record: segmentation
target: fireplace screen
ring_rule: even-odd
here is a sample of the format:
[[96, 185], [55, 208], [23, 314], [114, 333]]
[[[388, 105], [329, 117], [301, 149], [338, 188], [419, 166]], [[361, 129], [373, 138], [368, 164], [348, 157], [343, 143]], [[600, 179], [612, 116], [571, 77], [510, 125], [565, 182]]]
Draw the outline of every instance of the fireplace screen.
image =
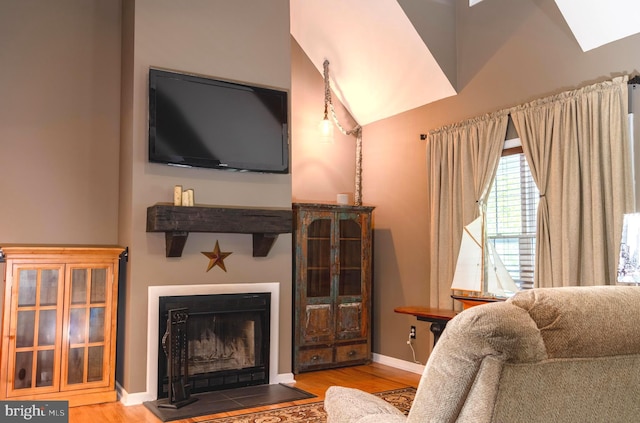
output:
[[162, 349], [161, 339], [166, 330], [166, 321], [169, 310], [177, 308], [187, 308], [189, 317], [187, 326], [188, 352], [188, 381], [192, 393], [212, 391], [222, 389], [268, 383], [269, 366], [269, 331], [270, 293], [259, 293], [255, 294], [229, 294], [159, 297], [159, 319], [158, 398], [166, 398], [168, 394], [167, 358]]
[[224, 370], [229, 370], [256, 366], [255, 342], [256, 330], [256, 316], [251, 316], [251, 313], [234, 313], [225, 315], [211, 314], [197, 316], [191, 315], [192, 319], [189, 329], [190, 334], [188, 345], [189, 355], [189, 367], [192, 373], [201, 374]]

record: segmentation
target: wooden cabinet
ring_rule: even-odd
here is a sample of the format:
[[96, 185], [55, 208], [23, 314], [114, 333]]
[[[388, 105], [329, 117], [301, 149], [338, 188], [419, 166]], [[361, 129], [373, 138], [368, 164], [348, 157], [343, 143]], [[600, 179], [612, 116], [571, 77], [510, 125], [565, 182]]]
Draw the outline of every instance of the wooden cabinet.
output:
[[13, 400], [68, 400], [70, 406], [116, 401], [115, 380], [115, 356], [118, 265], [123, 248], [42, 247], [10, 246], [0, 248], [6, 260], [2, 312], [2, 349], [0, 353], [0, 399]]
[[293, 367], [295, 373], [328, 368], [367, 363], [371, 361], [371, 303], [372, 233], [371, 220], [373, 207], [297, 203], [293, 205], [294, 215], [294, 271], [295, 283]]

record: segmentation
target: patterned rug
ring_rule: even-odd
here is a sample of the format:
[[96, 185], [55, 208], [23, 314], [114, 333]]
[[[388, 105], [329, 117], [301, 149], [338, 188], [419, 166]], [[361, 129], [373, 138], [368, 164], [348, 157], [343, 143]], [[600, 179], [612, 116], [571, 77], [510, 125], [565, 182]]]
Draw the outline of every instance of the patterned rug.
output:
[[[245, 414], [229, 417], [217, 418], [203, 421], [198, 423], [279, 423], [284, 422], [317, 423], [322, 423], [326, 422], [326, 414], [323, 407], [323, 401], [300, 405], [292, 406], [266, 411]], [[416, 390], [412, 387], [398, 389], [373, 394], [392, 404], [406, 414], [408, 413], [415, 395]]]

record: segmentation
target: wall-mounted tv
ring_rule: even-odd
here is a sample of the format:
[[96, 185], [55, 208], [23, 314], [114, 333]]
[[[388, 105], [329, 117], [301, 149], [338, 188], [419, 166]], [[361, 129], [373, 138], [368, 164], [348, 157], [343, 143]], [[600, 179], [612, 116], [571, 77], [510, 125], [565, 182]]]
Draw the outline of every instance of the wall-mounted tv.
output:
[[179, 166], [273, 173], [289, 173], [288, 104], [288, 92], [272, 89], [154, 69], [149, 70], [149, 161]]

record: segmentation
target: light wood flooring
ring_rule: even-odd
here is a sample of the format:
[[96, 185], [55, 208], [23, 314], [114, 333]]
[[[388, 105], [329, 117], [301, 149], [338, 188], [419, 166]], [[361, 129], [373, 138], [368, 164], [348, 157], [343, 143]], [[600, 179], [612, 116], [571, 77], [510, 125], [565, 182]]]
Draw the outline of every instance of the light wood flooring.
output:
[[[251, 409], [239, 410], [232, 412], [174, 421], [173, 423], [191, 423], [198, 422], [215, 417], [226, 417], [246, 413], [252, 411], [258, 411], [324, 400], [324, 393], [329, 386], [336, 385], [347, 386], [360, 389], [369, 392], [378, 392], [412, 386], [416, 388], [421, 375], [374, 363], [369, 365], [350, 367], [306, 373], [295, 375], [296, 387], [316, 395], [318, 397], [298, 401], [278, 404]], [[119, 402], [71, 408], [69, 412], [69, 423], [100, 423], [104, 422], [115, 423], [123, 422], [157, 423], [161, 421], [143, 405], [125, 406]]]

